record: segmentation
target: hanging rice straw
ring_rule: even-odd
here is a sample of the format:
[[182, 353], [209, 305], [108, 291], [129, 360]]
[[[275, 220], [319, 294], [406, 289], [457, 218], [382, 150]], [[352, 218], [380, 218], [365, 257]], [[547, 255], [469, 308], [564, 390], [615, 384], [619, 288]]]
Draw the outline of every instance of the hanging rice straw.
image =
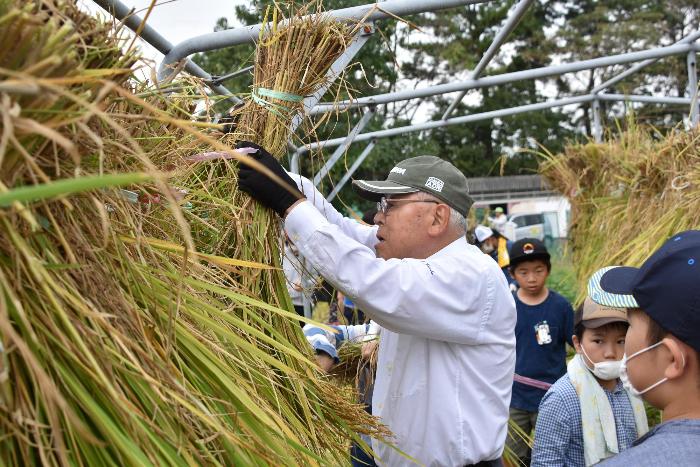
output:
[[678, 127], [663, 135], [654, 129], [637, 125], [633, 116], [628, 119], [628, 128], [609, 140], [601, 143], [574, 144], [566, 147], [563, 154], [556, 155], [546, 154], [540, 170], [551, 186], [570, 199], [572, 207], [572, 226], [569, 233], [572, 258], [577, 274], [579, 289], [579, 303], [583, 300], [588, 277], [597, 269], [610, 265], [623, 265], [638, 266], [673, 233], [700, 227], [700, 133], [696, 130], [687, 132]]
[[[189, 119], [198, 99], [196, 82], [179, 99], [168, 100], [130, 78], [137, 56], [122, 53], [123, 40], [68, 1], [40, 0], [29, 2], [0, 1], [0, 357], [0, 463], [12, 465], [339, 465], [347, 462], [346, 443], [360, 431], [383, 437], [388, 433], [318, 373], [289, 301], [279, 264], [277, 222], [235, 189], [235, 160], [186, 161], [191, 155], [217, 152], [241, 158], [219, 135]], [[288, 27], [276, 23], [258, 53], [256, 86], [297, 95], [313, 92], [324, 73], [316, 47], [341, 53], [350, 27], [321, 19], [298, 21], [302, 11], [290, 14]], [[241, 134], [280, 152], [288, 137], [288, 114], [283, 118], [253, 101], [239, 113]], [[262, 93], [262, 99], [290, 108], [287, 100]]]

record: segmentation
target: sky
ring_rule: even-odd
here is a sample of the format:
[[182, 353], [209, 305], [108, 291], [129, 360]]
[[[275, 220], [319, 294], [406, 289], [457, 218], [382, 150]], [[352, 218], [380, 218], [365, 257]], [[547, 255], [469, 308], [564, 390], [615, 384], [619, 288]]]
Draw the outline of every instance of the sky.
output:
[[[212, 32], [218, 19], [225, 16], [231, 25], [235, 25], [235, 6], [249, 4], [249, 0], [159, 0], [148, 19], [147, 23], [174, 45], [186, 39], [200, 35]], [[156, 66], [164, 56], [144, 41], [139, 41], [143, 56]], [[126, 5], [134, 8], [139, 16], [143, 18], [152, 0], [120, 0]], [[428, 102], [423, 102], [414, 116], [413, 122], [421, 122], [429, 119], [432, 104]], [[93, 14], [107, 15], [104, 11], [91, 0], [78, 0], [83, 7]], [[463, 101], [472, 104], [476, 104], [480, 98], [480, 93], [476, 92], [469, 92]], [[415, 87], [416, 83], [408, 80], [399, 84], [398, 89]], [[470, 72], [466, 70], [454, 77], [458, 79], [466, 79]], [[412, 40], [420, 40], [420, 33], [414, 32]], [[149, 73], [143, 70], [145, 78]], [[508, 44], [502, 48], [507, 51]], [[429, 83], [421, 83], [421, 87]], [[455, 93], [446, 97], [452, 97]]]
[[[222, 17], [228, 18], [231, 25], [234, 20], [235, 16], [234, 10], [237, 5], [248, 4], [246, 0], [173, 0], [169, 1], [159, 0], [146, 22], [174, 45], [186, 39], [213, 31], [217, 20]], [[135, 8], [139, 16], [143, 18], [152, 0], [121, 0], [125, 5]], [[105, 11], [90, 0], [78, 0], [89, 12], [107, 15]], [[158, 61], [162, 58], [162, 55], [142, 41], [144, 55]]]
[[[200, 35], [212, 32], [218, 19], [225, 16], [231, 25], [235, 25], [235, 6], [240, 5], [246, 5], [251, 3], [247, 0], [159, 0], [146, 22], [174, 45], [186, 39]], [[151, 61], [152, 66], [156, 67], [161, 62], [163, 55], [144, 41], [139, 41], [143, 56]], [[135, 8], [137, 15], [143, 19], [152, 0], [121, 0], [125, 5]], [[78, 0], [81, 5], [92, 14], [106, 15], [106, 12], [91, 0]], [[426, 121], [429, 117], [429, 111], [432, 105], [427, 103], [422, 105], [414, 117], [414, 121]], [[407, 81], [399, 84], [399, 88], [405, 87], [413, 88], [415, 83]], [[470, 93], [464, 101], [470, 101], [477, 93]], [[150, 76], [148, 72], [142, 70], [144, 79]]]

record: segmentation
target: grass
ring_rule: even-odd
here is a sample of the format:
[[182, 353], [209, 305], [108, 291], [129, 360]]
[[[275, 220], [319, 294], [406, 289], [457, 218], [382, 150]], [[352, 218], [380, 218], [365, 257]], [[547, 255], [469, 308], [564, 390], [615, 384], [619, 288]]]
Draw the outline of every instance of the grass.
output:
[[552, 266], [550, 274], [547, 281], [547, 287], [563, 296], [571, 303], [574, 304], [582, 285], [577, 282], [576, 272], [568, 246], [566, 239], [557, 239], [547, 242], [547, 248], [550, 253]]

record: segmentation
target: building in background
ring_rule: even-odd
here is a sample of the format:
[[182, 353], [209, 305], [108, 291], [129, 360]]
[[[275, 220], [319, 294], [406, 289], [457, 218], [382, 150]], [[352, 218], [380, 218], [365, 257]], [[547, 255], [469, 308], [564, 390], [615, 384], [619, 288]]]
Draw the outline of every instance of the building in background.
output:
[[570, 218], [570, 204], [566, 198], [548, 188], [540, 175], [520, 175], [514, 176], [469, 178], [469, 185], [470, 194], [475, 201], [477, 219], [483, 219], [487, 210], [492, 211], [497, 207], [502, 207], [510, 220], [505, 228], [504, 235], [513, 241], [526, 237], [534, 237], [544, 239], [562, 239], [567, 237]]

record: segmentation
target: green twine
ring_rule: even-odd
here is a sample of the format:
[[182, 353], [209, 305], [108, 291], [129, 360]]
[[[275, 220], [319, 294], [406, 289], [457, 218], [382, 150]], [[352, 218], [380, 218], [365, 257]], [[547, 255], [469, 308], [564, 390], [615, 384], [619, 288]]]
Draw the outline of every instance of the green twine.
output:
[[253, 90], [251, 97], [257, 104], [267, 109], [274, 114], [282, 118], [287, 118], [294, 110], [286, 106], [270, 102], [262, 98], [261, 96], [289, 102], [298, 103], [304, 101], [304, 96], [269, 89], [260, 87]]

